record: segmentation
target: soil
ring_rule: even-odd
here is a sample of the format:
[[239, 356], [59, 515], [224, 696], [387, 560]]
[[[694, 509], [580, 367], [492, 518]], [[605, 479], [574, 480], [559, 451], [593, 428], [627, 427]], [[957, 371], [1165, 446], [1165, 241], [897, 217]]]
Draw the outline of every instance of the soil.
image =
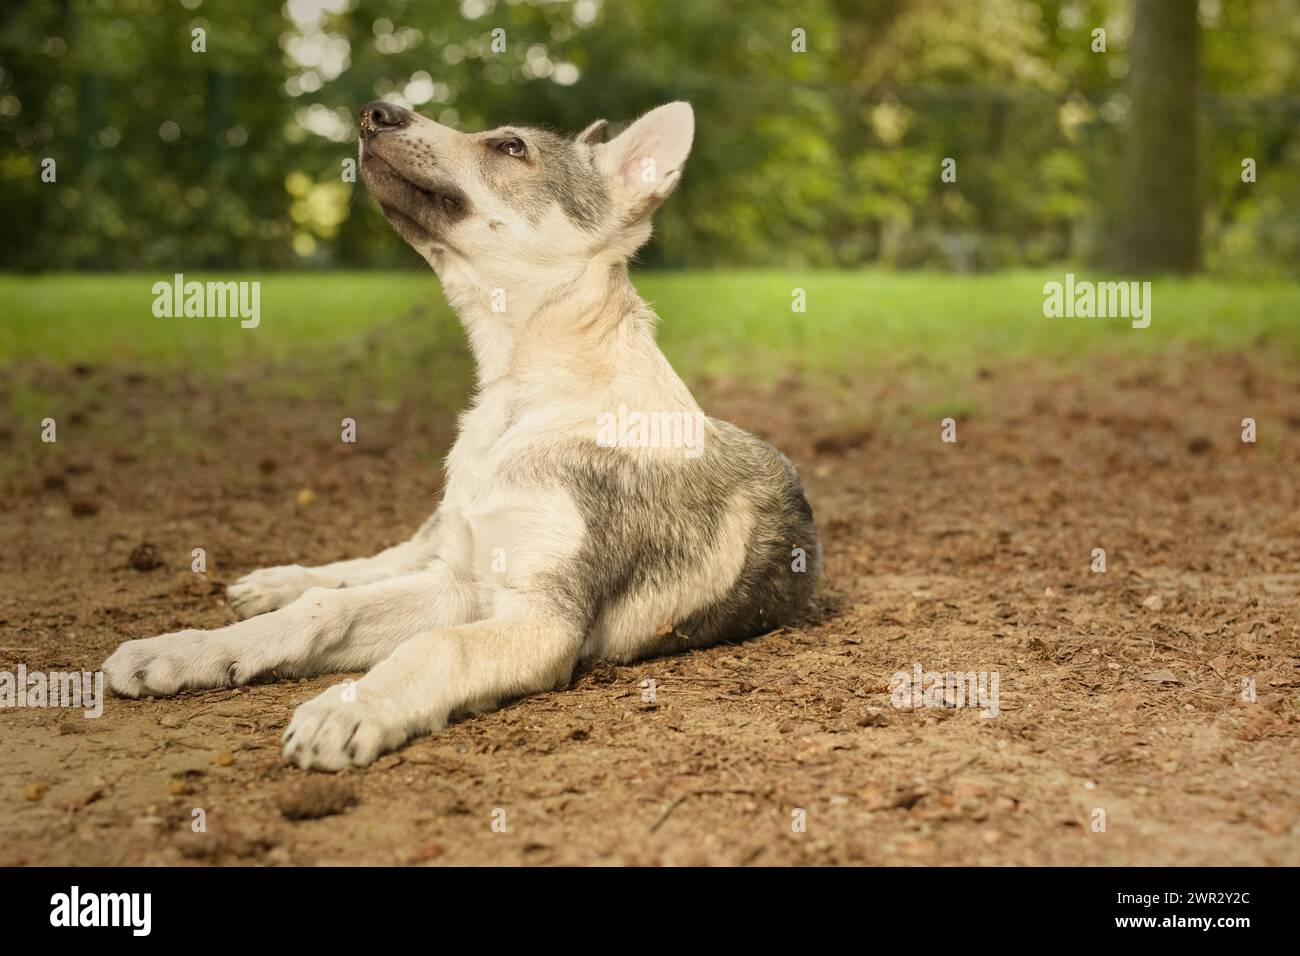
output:
[[[340, 678], [331, 676], [139, 701], [108, 699], [98, 720], [69, 709], [0, 710], [0, 864], [1300, 864], [1300, 408], [1295, 367], [1269, 357], [1174, 352], [1151, 358], [1077, 360], [1068, 370], [1009, 362], [939, 386], [893, 372], [853, 382], [788, 379], [768, 389], [713, 380], [695, 384], [706, 409], [774, 440], [800, 467], [824, 537], [824, 579], [808, 621], [747, 642], [624, 666], [599, 665], [577, 674], [570, 689], [538, 695], [463, 721], [360, 770], [329, 777], [282, 764], [277, 742], [294, 708]], [[252, 375], [211, 382], [106, 368], [26, 368], [13, 378], [51, 393], [59, 440], [48, 446], [0, 391], [0, 671], [95, 669], [121, 640], [232, 622], [222, 588], [250, 569], [280, 563], [319, 563], [373, 552], [409, 534], [434, 507], [455, 415], [421, 402], [339, 405], [267, 392]], [[923, 670], [998, 673], [998, 714], [970, 706], [893, 707], [891, 674]], [[942, 401], [957, 386], [956, 443], [941, 442]], [[358, 418], [358, 444], [339, 442], [340, 419]], [[1257, 420], [1258, 443], [1240, 440], [1245, 416]], [[196, 547], [206, 550], [206, 572], [190, 569]]]

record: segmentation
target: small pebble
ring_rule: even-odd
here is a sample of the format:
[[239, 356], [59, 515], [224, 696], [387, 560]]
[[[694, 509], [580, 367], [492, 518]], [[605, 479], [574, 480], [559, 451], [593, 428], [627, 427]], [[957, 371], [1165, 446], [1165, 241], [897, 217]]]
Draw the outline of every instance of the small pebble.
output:
[[162, 566], [163, 562], [160, 552], [156, 545], [148, 542], [143, 542], [133, 550], [129, 558], [129, 565], [135, 570], [142, 572], [154, 570]]
[[24, 787], [23, 794], [25, 799], [29, 801], [39, 801], [48, 789], [48, 785], [44, 783], [29, 783]]
[[312, 777], [304, 780], [288, 783], [279, 790], [276, 800], [281, 813], [288, 819], [313, 819], [337, 814], [358, 802], [351, 784], [332, 778]]

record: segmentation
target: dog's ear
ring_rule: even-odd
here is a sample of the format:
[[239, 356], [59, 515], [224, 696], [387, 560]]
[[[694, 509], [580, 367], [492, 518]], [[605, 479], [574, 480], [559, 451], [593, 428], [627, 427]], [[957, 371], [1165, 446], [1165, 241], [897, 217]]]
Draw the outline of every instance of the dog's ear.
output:
[[590, 125], [576, 137], [577, 143], [589, 145], [598, 145], [607, 142], [608, 120], [604, 119], [598, 119]]
[[682, 100], [654, 109], [636, 121], [612, 141], [600, 147], [599, 161], [605, 174], [610, 177], [627, 197], [638, 215], [649, 213], [672, 192], [679, 180], [693, 141], [694, 117], [692, 107]]

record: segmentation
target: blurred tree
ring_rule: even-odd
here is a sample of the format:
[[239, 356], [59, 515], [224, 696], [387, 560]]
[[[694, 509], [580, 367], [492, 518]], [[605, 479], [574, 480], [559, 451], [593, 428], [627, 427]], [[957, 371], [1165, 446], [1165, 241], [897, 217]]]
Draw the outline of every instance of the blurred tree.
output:
[[1126, 214], [1122, 237], [1122, 265], [1137, 273], [1198, 271], [1201, 261], [1201, 195], [1198, 188], [1197, 107], [1199, 80], [1199, 30], [1196, 4], [1183, 0], [1134, 0], [1134, 27], [1130, 46], [1129, 88], [1131, 111], [1126, 134], [1124, 179], [1127, 190]]

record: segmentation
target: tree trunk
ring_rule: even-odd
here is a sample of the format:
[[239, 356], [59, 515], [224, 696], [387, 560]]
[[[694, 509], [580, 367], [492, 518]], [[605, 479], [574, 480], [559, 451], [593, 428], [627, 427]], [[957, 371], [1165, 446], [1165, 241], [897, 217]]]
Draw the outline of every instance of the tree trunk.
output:
[[1134, 26], [1129, 51], [1129, 92], [1131, 107], [1125, 146], [1125, 204], [1121, 242], [1121, 263], [1126, 269], [1143, 274], [1166, 272], [1189, 273], [1200, 269], [1202, 212], [1198, 185], [1197, 98], [1199, 71], [1199, 32], [1195, 2], [1188, 0], [1134, 0]]

